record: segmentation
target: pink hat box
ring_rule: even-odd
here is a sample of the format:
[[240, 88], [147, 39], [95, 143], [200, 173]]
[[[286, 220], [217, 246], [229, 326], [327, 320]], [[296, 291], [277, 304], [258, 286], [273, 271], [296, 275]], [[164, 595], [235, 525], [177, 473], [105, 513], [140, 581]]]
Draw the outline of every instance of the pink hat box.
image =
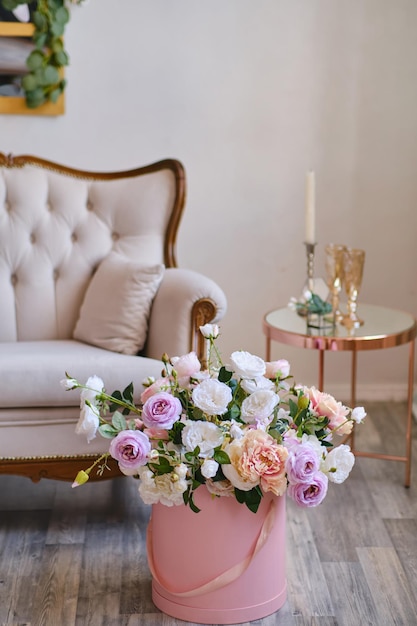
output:
[[157, 608], [168, 615], [182, 620], [204, 624], [237, 624], [262, 618], [279, 610], [286, 600], [285, 533], [285, 496], [279, 497], [269, 493], [263, 497], [257, 513], [253, 513], [243, 504], [238, 503], [234, 497], [213, 497], [203, 485], [195, 492], [195, 503], [201, 510], [197, 514], [184, 505], [168, 507], [161, 504], [153, 505], [147, 538], [148, 561], [152, 576], [152, 599]]

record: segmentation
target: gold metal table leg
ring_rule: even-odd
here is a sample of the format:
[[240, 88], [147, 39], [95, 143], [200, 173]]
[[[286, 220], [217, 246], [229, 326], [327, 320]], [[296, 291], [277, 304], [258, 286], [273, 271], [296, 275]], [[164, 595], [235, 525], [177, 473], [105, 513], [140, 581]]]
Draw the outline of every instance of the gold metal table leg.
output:
[[414, 362], [415, 342], [413, 339], [410, 343], [409, 354], [408, 389], [408, 408], [407, 413], [406, 436], [406, 460], [405, 483], [405, 487], [409, 487], [411, 482], [411, 462], [412, 440], [412, 416], [413, 394], [414, 372]]

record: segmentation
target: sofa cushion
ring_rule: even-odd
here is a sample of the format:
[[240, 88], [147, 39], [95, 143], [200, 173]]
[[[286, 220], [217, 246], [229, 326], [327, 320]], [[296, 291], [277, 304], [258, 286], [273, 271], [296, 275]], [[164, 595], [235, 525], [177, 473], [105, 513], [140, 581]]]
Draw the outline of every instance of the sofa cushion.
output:
[[73, 338], [109, 350], [130, 355], [137, 354], [145, 345], [148, 327], [148, 319], [153, 299], [163, 277], [164, 265], [145, 266], [141, 263], [137, 263], [118, 253], [112, 252], [102, 261], [94, 275], [86, 292], [80, 311], [80, 315], [74, 330]]
[[21, 409], [25, 407], [77, 407], [80, 403], [79, 390], [65, 391], [60, 382], [65, 376], [65, 371], [81, 383], [85, 383], [89, 376], [96, 375], [103, 379], [107, 392], [111, 393], [116, 389], [124, 389], [130, 382], [134, 382], [136, 402], [143, 388], [142, 381], [149, 376], [159, 377], [163, 366], [161, 361], [138, 356], [133, 356], [112, 352], [73, 340], [55, 340], [57, 341], [5, 342], [0, 344], [0, 412], [7, 421], [7, 408]]

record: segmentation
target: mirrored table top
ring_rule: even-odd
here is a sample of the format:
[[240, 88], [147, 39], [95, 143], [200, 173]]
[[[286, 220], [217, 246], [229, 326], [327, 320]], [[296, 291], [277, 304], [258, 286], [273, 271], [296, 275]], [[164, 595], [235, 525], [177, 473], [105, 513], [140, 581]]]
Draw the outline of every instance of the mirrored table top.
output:
[[321, 328], [307, 326], [307, 319], [288, 307], [285, 307], [271, 311], [265, 315], [263, 322], [263, 331], [267, 338], [278, 342], [308, 349], [329, 350], [366, 350], [387, 348], [404, 344], [413, 340], [416, 335], [416, 319], [412, 314], [399, 310], [375, 305], [359, 304], [357, 314], [365, 323], [358, 328], [349, 329], [340, 324]]

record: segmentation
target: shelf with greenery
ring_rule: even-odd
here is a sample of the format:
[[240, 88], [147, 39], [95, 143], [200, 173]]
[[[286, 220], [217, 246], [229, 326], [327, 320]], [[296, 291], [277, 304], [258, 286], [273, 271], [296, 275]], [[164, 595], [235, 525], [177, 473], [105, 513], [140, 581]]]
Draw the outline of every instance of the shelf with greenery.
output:
[[84, 0], [36, 0], [0, 0], [1, 6], [8, 11], [13, 11], [21, 5], [28, 4], [31, 8], [31, 22], [34, 28], [32, 39], [34, 46], [26, 60], [28, 71], [23, 77], [21, 82], [23, 91], [25, 95], [25, 103], [28, 108], [36, 108], [48, 102], [56, 103], [66, 86], [66, 81], [63, 75], [63, 68], [69, 64], [69, 56], [65, 49], [63, 39], [66, 26], [70, 19], [70, 12], [68, 8], [69, 4], [81, 4]]

